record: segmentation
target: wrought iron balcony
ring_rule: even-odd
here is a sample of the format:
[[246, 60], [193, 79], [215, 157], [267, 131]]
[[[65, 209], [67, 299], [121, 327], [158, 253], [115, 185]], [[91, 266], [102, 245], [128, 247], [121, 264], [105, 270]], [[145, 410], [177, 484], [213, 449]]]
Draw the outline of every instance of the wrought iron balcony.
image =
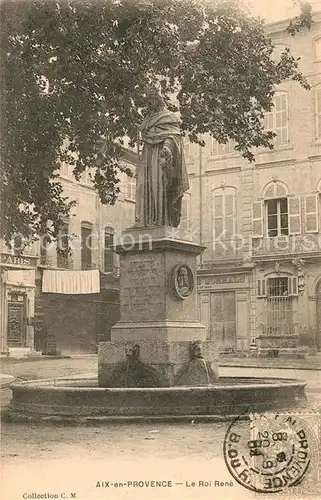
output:
[[270, 237], [256, 238], [252, 239], [252, 257], [267, 257], [276, 255], [281, 256], [291, 255], [298, 256], [296, 255], [306, 256], [310, 255], [321, 256], [321, 234], [312, 234], [299, 235], [291, 235], [276, 237]]

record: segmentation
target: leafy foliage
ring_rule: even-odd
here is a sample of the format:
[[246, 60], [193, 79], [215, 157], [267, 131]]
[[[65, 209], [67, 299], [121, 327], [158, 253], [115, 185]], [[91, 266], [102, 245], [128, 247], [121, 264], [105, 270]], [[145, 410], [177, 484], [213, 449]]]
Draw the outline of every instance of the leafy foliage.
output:
[[103, 203], [113, 204], [118, 196], [118, 172], [125, 169], [121, 162], [123, 138], [128, 136], [132, 147], [137, 141], [137, 126], [146, 112], [145, 94], [151, 83], [158, 82], [168, 103], [171, 95], [177, 93], [184, 131], [196, 143], [200, 134], [209, 133], [220, 142], [226, 142], [230, 136], [236, 143], [236, 148], [251, 161], [254, 157], [251, 148], [259, 146], [272, 147], [273, 134], [263, 130], [262, 120], [265, 111], [271, 110], [275, 85], [288, 77], [309, 88], [298, 69], [297, 61], [286, 51], [277, 64], [270, 58], [273, 46], [261, 22], [248, 16], [236, 1], [161, 0], [157, 1], [107, 0], [96, 3], [87, 1], [63, 1], [49, 2], [41, 0], [27, 3], [2, 2], [2, 54], [4, 81], [1, 185], [2, 189], [2, 236], [8, 241], [15, 232], [29, 238], [47, 232], [56, 237], [63, 219], [68, 215], [72, 202], [64, 198], [58, 171], [62, 162], [71, 163], [76, 180], [86, 168], [96, 166], [94, 184]]
[[311, 5], [307, 2], [300, 2], [299, 1], [301, 10], [300, 14], [290, 21], [289, 25], [286, 30], [287, 30], [287, 32], [293, 36], [303, 28], [305, 27], [309, 29], [310, 29], [312, 25], [314, 22], [312, 18], [312, 9]]

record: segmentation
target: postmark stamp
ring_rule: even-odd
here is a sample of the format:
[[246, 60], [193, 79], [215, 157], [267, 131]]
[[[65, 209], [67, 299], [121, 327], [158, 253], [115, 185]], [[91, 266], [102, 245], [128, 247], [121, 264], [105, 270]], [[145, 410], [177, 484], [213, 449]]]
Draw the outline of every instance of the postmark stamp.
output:
[[265, 493], [306, 494], [316, 493], [320, 487], [320, 414], [309, 410], [304, 411], [269, 413], [252, 414], [249, 421], [242, 421], [238, 418], [232, 422], [228, 428], [224, 441], [223, 450], [226, 465], [230, 473], [237, 482], [249, 490], [260, 493]]

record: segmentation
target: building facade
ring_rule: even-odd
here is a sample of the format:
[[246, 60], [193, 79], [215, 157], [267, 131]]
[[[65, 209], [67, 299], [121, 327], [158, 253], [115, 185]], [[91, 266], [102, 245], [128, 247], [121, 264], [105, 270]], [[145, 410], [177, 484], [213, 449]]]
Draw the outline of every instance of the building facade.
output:
[[[20, 252], [11, 250], [2, 243], [1, 252], [1, 273], [0, 288], [1, 310], [0, 322], [1, 342], [1, 353], [22, 355], [34, 352], [56, 354], [95, 353], [99, 340], [109, 338], [111, 326], [117, 321], [119, 314], [119, 260], [112, 248], [121, 231], [134, 224], [134, 206], [135, 178], [120, 174], [120, 191], [117, 203], [113, 206], [102, 205], [97, 194], [93, 189], [89, 171], [85, 172], [79, 182], [72, 176], [72, 166], [62, 165], [60, 174], [65, 196], [77, 202], [56, 241], [49, 242], [45, 236]], [[124, 150], [123, 162], [130, 168], [135, 168], [136, 156], [128, 150]], [[67, 256], [65, 250], [69, 247], [71, 251]]]
[[[311, 90], [307, 91], [294, 82], [284, 82], [276, 90], [274, 108], [265, 118], [265, 128], [276, 131], [275, 150], [256, 150], [254, 163], [250, 163], [235, 152], [232, 142], [222, 145], [204, 136], [205, 148], [186, 142], [185, 149], [191, 190], [184, 196], [181, 229], [186, 230], [186, 235], [207, 248], [200, 258], [197, 279], [200, 321], [206, 326], [208, 338], [215, 338], [222, 352], [248, 352], [252, 343], [262, 352], [321, 349], [321, 13], [315, 15], [311, 30], [302, 30], [293, 38], [284, 31], [289, 21], [273, 23], [267, 27], [275, 45], [274, 56], [277, 60], [287, 46], [295, 57], [300, 57], [299, 66], [310, 83]], [[56, 243], [34, 245], [21, 255], [16, 255], [3, 246], [1, 253], [1, 352], [20, 350], [72, 353], [94, 352], [100, 339], [108, 339], [111, 326], [117, 321], [119, 312], [118, 285], [118, 256], [113, 253], [112, 246], [123, 230], [134, 224], [135, 180], [124, 175], [121, 180], [121, 191], [115, 207], [103, 206], [91, 185], [89, 171], [76, 183], [69, 166], [63, 165], [61, 171], [65, 194], [78, 202]], [[72, 254], [67, 257], [59, 252], [59, 248], [65, 249], [68, 238], [72, 239]], [[136, 155], [128, 151], [123, 160], [134, 169]]]
[[312, 90], [306, 91], [298, 84], [287, 80], [276, 89], [274, 108], [265, 118], [265, 127], [276, 132], [274, 151], [257, 149], [254, 163], [250, 164], [235, 152], [232, 142], [222, 145], [204, 136], [205, 148], [187, 143], [186, 150], [191, 189], [188, 201], [192, 234], [206, 249], [201, 258], [198, 275], [199, 305], [201, 321], [207, 326], [209, 338], [214, 337], [218, 340], [221, 351], [231, 352], [248, 351], [252, 342], [262, 353], [273, 350], [297, 350], [321, 349], [321, 91], [321, 14], [315, 14], [311, 31], [305, 30], [292, 37], [285, 32], [288, 21], [274, 23], [267, 27], [275, 46], [273, 57], [277, 59], [287, 46], [295, 57], [300, 57], [299, 66], [309, 82]]

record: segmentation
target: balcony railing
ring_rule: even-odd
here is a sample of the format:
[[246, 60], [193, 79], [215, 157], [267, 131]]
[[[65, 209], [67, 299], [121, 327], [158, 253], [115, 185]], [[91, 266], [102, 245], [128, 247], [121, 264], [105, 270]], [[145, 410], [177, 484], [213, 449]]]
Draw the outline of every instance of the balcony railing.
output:
[[306, 234], [304, 235], [292, 235], [276, 237], [272, 237], [256, 238], [252, 240], [252, 255], [257, 257], [264, 256], [296, 254], [295, 255], [321, 254], [321, 234]]

